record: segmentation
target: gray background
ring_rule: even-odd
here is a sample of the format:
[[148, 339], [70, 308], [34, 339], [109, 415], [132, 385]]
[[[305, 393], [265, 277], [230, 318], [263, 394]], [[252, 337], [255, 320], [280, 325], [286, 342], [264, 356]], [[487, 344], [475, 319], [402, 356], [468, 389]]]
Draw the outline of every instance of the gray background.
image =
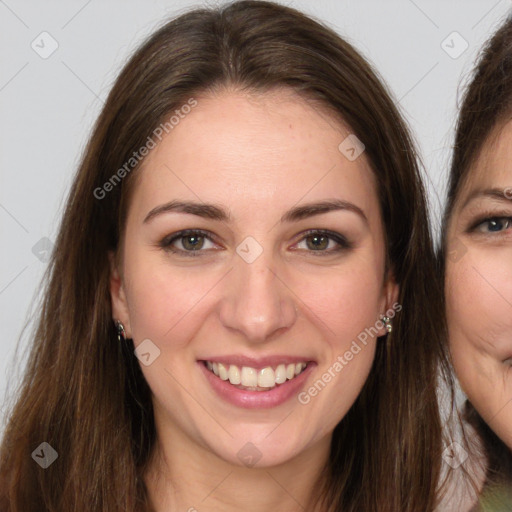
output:
[[[0, 234], [1, 238], [0, 269], [0, 405], [6, 390], [16, 384], [23, 359], [23, 351], [14, 352], [19, 342], [21, 348], [30, 346], [31, 305], [46, 265], [45, 258], [55, 236], [66, 193], [92, 125], [121, 66], [143, 38], [166, 18], [179, 14], [193, 6], [215, 5], [222, 2], [94, 0], [43, 1], [0, 0], [0, 144]], [[415, 135], [425, 167], [435, 228], [438, 233], [457, 104], [461, 85], [468, 76], [477, 51], [512, 7], [510, 0], [314, 0], [284, 2], [324, 21], [358, 48], [377, 69], [387, 83]], [[22, 334], [22, 328], [28, 321], [30, 327]], [[50, 56], [51, 45], [59, 47]]]

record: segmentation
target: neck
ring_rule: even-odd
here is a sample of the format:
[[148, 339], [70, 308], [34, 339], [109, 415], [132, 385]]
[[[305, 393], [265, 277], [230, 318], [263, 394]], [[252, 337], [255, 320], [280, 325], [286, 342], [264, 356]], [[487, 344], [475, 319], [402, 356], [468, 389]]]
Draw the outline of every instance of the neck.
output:
[[152, 507], [155, 512], [168, 512], [177, 510], [187, 512], [200, 512], [204, 510], [211, 512], [237, 512], [241, 510], [248, 512], [255, 512], [263, 510], [278, 510], [286, 512], [320, 511], [314, 504], [321, 485], [329, 455], [331, 437], [327, 436], [314, 445], [308, 447], [292, 459], [281, 464], [269, 467], [248, 467], [235, 465], [222, 459], [210, 450], [200, 445], [178, 429], [167, 426], [163, 428], [157, 427], [157, 440], [153, 448], [145, 478]]

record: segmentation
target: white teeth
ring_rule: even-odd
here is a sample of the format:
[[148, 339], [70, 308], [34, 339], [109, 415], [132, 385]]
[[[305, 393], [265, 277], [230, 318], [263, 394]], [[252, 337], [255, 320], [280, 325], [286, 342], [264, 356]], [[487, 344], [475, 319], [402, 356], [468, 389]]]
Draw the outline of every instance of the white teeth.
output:
[[243, 386], [247, 386], [249, 387], [258, 385], [258, 379], [257, 372], [254, 368], [248, 367], [242, 367], [241, 376], [241, 383]]
[[221, 379], [225, 381], [229, 380], [231, 384], [244, 389], [258, 391], [264, 391], [284, 383], [288, 380], [292, 380], [296, 376], [302, 373], [307, 366], [307, 362], [284, 364], [279, 364], [275, 369], [269, 366], [258, 370], [254, 368], [245, 366], [240, 369], [238, 366], [214, 362], [206, 361], [206, 367]]
[[230, 365], [228, 373], [229, 380], [231, 384], [238, 385], [241, 383], [241, 378], [240, 371], [238, 367], [234, 365]]
[[271, 367], [267, 367], [260, 370], [258, 374], [258, 387], [275, 387], [275, 378], [274, 371]]
[[223, 380], [228, 380], [228, 371], [224, 365], [220, 363], [218, 363], [218, 365], [219, 377]]
[[280, 364], [276, 369], [275, 374], [275, 383], [277, 384], [281, 384], [285, 382], [287, 377], [286, 376], [286, 368], [284, 364]]

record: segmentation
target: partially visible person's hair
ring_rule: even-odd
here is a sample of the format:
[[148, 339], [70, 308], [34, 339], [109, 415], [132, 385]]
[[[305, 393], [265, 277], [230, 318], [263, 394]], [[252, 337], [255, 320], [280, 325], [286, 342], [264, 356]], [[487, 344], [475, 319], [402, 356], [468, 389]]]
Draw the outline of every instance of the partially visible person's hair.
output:
[[[464, 405], [463, 416], [464, 420], [475, 429], [483, 443], [483, 449], [487, 464], [486, 475], [486, 479], [483, 485], [482, 492], [484, 498], [486, 494], [492, 496], [496, 488], [500, 489], [504, 487], [512, 489], [512, 454], [509, 449], [493, 431], [482, 418], [470, 402], [466, 401]], [[511, 493], [509, 499], [512, 495]]]
[[[471, 174], [472, 167], [476, 162], [484, 146], [496, 136], [504, 125], [512, 119], [512, 16], [511, 14], [482, 49], [476, 65], [464, 92], [456, 127], [454, 146], [449, 179], [447, 201], [444, 217], [441, 249], [439, 259], [443, 282], [445, 277], [445, 265], [448, 223], [462, 188]], [[483, 442], [484, 453], [489, 462], [485, 486], [500, 485], [504, 483], [512, 486], [512, 454], [508, 448], [481, 418], [470, 402], [466, 401], [463, 412], [463, 418], [477, 431]]]
[[[404, 308], [393, 320], [393, 332], [377, 343], [375, 360], [368, 379], [358, 399], [334, 431], [325, 487], [321, 491], [324, 509], [335, 512], [428, 512], [434, 509], [440, 480], [443, 433], [437, 401], [438, 369], [448, 379], [443, 337], [442, 291], [437, 281], [425, 197], [414, 146], [400, 113], [370, 65], [351, 46], [330, 29], [295, 10], [266, 1], [240, 1], [215, 9], [196, 9], [164, 25], [139, 48], [121, 72], [98, 119], [74, 181], [47, 274], [47, 287], [26, 373], [11, 414], [0, 449], [0, 511], [5, 512], [130, 512], [150, 510], [143, 476], [155, 438], [150, 392], [133, 352], [133, 343], [118, 344], [113, 324], [109, 288], [109, 250], [120, 251], [130, 192], [145, 161], [113, 185], [103, 187], [144, 144], [156, 128], [188, 101], [228, 87], [261, 94], [283, 86], [295, 91], [313, 105], [322, 105], [365, 144], [364, 154], [374, 173], [386, 240], [386, 258], [400, 287], [399, 302]], [[44, 471], [29, 455], [44, 440], [58, 452], [59, 458]]]

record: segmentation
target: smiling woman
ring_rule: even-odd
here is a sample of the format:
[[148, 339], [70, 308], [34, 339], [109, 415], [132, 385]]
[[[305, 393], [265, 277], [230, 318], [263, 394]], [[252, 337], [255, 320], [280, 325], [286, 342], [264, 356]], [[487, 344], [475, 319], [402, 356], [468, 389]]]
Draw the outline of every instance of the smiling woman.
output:
[[485, 46], [466, 91], [458, 122], [449, 186], [442, 259], [444, 265], [446, 302], [450, 343], [455, 370], [468, 399], [464, 411], [466, 419], [480, 436], [485, 455], [486, 477], [479, 503], [474, 510], [497, 512], [512, 510], [512, 213], [512, 120], [512, 16], [500, 28]]
[[[423, 189], [410, 136], [389, 95], [367, 63], [333, 31], [292, 9], [267, 2], [241, 1], [216, 10], [197, 9], [165, 24], [136, 52], [116, 81], [96, 126], [71, 191], [49, 272], [47, 290], [24, 383], [12, 412], [0, 452], [0, 510], [12, 512], [246, 510], [405, 512], [434, 511], [441, 471], [442, 431], [436, 398], [437, 376], [447, 369], [441, 336], [443, 325]], [[131, 159], [173, 112], [194, 97], [195, 104], [126, 175], [100, 199], [95, 192]]]

